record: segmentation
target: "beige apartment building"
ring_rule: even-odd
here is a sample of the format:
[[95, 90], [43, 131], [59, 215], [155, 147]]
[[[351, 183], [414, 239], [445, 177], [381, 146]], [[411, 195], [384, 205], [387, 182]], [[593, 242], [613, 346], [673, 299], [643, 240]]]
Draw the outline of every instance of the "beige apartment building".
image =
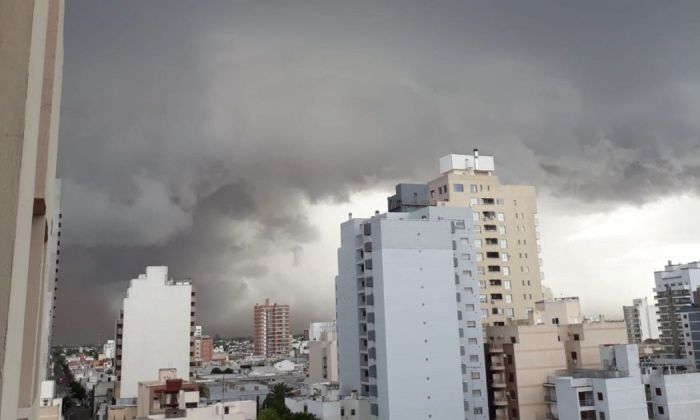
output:
[[57, 215], [54, 188], [60, 107], [63, 54], [63, 0], [10, 0], [0, 2], [0, 364], [0, 419], [34, 418], [47, 411], [46, 405], [51, 403], [51, 396], [41, 396], [42, 381], [46, 378], [46, 365], [49, 349], [50, 312], [53, 301], [46, 295], [54, 290], [54, 275], [50, 272], [52, 244], [57, 243], [54, 219]]
[[[491, 418], [499, 420], [536, 420], [552, 418], [549, 405], [556, 401], [547, 401], [546, 384], [549, 376], [560, 370], [569, 369], [591, 369], [600, 367], [600, 357], [599, 346], [605, 344], [623, 344], [627, 342], [626, 327], [623, 321], [605, 321], [568, 324], [569, 319], [575, 320], [580, 311], [576, 301], [572, 297], [559, 300], [537, 302], [541, 313], [558, 314], [557, 317], [544, 318], [540, 324], [531, 323], [523, 325], [491, 326], [486, 328], [486, 336], [487, 378], [489, 382], [489, 399], [491, 403]], [[552, 310], [546, 310], [547, 302], [551, 302]]]
[[290, 326], [290, 312], [289, 305], [282, 305], [275, 303], [270, 304], [267, 298], [264, 304], [256, 304], [254, 307], [254, 355], [259, 356], [271, 357], [278, 356], [288, 356], [291, 349]]
[[527, 320], [534, 310], [535, 303], [543, 298], [539, 235], [537, 231], [536, 206], [536, 194], [534, 186], [502, 184], [495, 174], [495, 162], [493, 156], [480, 156], [476, 149], [473, 155], [449, 155], [440, 159], [440, 176], [428, 183], [430, 205], [471, 207], [474, 219], [474, 241], [477, 275], [480, 282], [482, 311], [485, 325], [507, 325], [510, 320]]

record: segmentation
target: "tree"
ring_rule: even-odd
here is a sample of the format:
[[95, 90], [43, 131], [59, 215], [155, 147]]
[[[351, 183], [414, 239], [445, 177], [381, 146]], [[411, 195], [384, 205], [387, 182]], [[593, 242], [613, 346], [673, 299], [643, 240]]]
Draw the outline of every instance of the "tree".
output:
[[286, 396], [290, 395], [291, 389], [286, 385], [282, 383], [273, 385], [271, 392], [267, 396], [265, 400], [262, 405], [263, 408], [270, 408], [274, 409], [277, 413], [284, 416], [292, 413], [286, 406], [285, 401]]
[[208, 387], [205, 384], [201, 383], [199, 385], [199, 392], [200, 398], [203, 398], [209, 400], [210, 396], [210, 391]]
[[228, 367], [222, 372], [225, 374], [230, 374], [234, 373], [233, 369], [229, 367]]
[[318, 417], [310, 413], [293, 413], [284, 417], [284, 420], [318, 420]]
[[221, 374], [223, 373], [221, 369], [218, 367], [216, 367], [212, 369], [211, 374]]
[[270, 408], [266, 408], [261, 411], [258, 416], [258, 420], [284, 420], [280, 416], [274, 409]]

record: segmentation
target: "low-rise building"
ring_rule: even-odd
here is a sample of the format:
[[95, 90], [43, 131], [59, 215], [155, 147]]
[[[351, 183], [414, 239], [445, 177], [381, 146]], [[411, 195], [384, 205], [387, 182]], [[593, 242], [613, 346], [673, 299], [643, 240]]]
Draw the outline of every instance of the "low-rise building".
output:
[[285, 398], [285, 405], [294, 413], [310, 413], [322, 420], [361, 420], [373, 418], [370, 412], [370, 401], [365, 397], [358, 396], [356, 392], [346, 397], [340, 397], [337, 384], [315, 384], [311, 390], [312, 394], [308, 396], [292, 397]]
[[309, 341], [309, 351], [308, 374], [307, 382], [310, 384], [324, 382], [338, 382], [338, 348], [337, 335], [335, 331], [324, 331], [316, 339]]
[[156, 414], [165, 414], [168, 418], [182, 413], [181, 411], [187, 408], [194, 408], [198, 406], [199, 398], [199, 393], [197, 383], [185, 381], [177, 377], [177, 373], [175, 369], [161, 369], [159, 372], [159, 379], [154, 381], [144, 381], [140, 382], [138, 387], [137, 414], [140, 418]]

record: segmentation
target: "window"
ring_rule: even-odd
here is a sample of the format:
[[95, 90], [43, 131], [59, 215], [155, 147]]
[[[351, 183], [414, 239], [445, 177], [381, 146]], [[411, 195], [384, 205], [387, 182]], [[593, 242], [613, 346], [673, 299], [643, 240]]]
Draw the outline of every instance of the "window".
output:
[[499, 227], [498, 225], [498, 230], [499, 234], [506, 234], [506, 227], [501, 225]]
[[471, 363], [472, 362], [478, 362], [479, 360], [479, 359], [478, 355], [470, 355], [469, 359]]
[[603, 397], [603, 393], [601, 392], [597, 392], [597, 397], [598, 401], [603, 401], [604, 399]]
[[475, 254], [476, 256], [476, 261], [483, 261], [483, 253], [477, 253]]
[[509, 259], [508, 254], [504, 252], [503, 251], [500, 255], [500, 257], [503, 262], [507, 262]]
[[599, 420], [606, 420], [605, 413], [603, 412], [598, 412], [598, 416]]
[[580, 337], [579, 334], [574, 334], [573, 337], [574, 341], [580, 341]]
[[506, 303], [512, 303], [512, 295], [508, 294], [506, 296], [505, 294], [505, 299]]
[[[441, 194], [442, 194], [442, 187], [438, 187], [438, 193]], [[517, 213], [516, 216], [517, 218]]]
[[657, 387], [656, 389], [655, 387], [655, 392], [657, 396], [661, 396], [662, 394], [662, 393], [661, 389]]
[[506, 314], [509, 318], [513, 318], [514, 316], [514, 309], [512, 308], [506, 308]]
[[507, 241], [505, 239], [501, 239], [500, 242], [500, 247], [503, 248], [507, 248]]
[[507, 267], [502, 267], [502, 272], [504, 276], [508, 276], [510, 273], [509, 267], [505, 266]]
[[351, 416], [355, 416], [356, 412], [355, 409], [351, 409]]
[[478, 186], [474, 184], [471, 184], [470, 187], [470, 191], [471, 193], [475, 193], [478, 192]]
[[476, 322], [474, 321], [467, 321], [467, 327], [470, 328], [476, 328]]
[[459, 337], [464, 337], [464, 330], [461, 328], [459, 328]]
[[471, 379], [480, 379], [480, 373], [478, 372], [471, 372]]
[[459, 311], [457, 311], [457, 316], [458, 320], [462, 320], [462, 311], [457, 310]]
[[474, 414], [482, 414], [483, 411], [481, 407], [475, 407], [474, 410]]
[[511, 281], [509, 280], [504, 280], [503, 283], [503, 287], [506, 289], [511, 289]]
[[463, 184], [456, 184], [458, 183], [454, 184], [453, 185], [454, 192], [462, 192], [464, 191], [464, 187]]
[[497, 212], [497, 220], [503, 222], [505, 219], [504, 213], [499, 212], [498, 214]]
[[345, 411], [343, 407], [341, 407], [340, 412], [341, 416], [344, 416], [345, 415]]
[[465, 306], [466, 310], [472, 312], [475, 310], [475, 306], [472, 304], [468, 304], [466, 305]]
[[456, 293], [456, 300], [457, 302], [461, 302], [461, 295], [460, 293]]
[[472, 391], [472, 395], [475, 397], [481, 397], [482, 395], [481, 390], [479, 389], [477, 389]]
[[478, 343], [477, 338], [468, 338], [468, 344], [473, 345], [477, 345]]
[[435, 190], [431, 190], [430, 193], [431, 198], [434, 198], [435, 192]]
[[483, 294], [481, 294], [480, 297], [480, 302], [486, 302], [487, 300], [487, 295]]
[[658, 405], [657, 410], [660, 415], [663, 415], [665, 412], [663, 407]]
[[478, 203], [478, 199], [476, 198], [471, 198], [470, 201], [470, 205], [477, 205]]

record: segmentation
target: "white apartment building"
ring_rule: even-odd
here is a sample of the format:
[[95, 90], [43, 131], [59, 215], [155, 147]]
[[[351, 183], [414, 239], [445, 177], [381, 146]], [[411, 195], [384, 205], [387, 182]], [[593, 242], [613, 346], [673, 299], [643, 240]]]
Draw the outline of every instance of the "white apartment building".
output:
[[115, 340], [107, 340], [107, 341], [103, 346], [103, 354], [106, 359], [114, 359], [116, 354], [116, 344]]
[[664, 349], [664, 354], [670, 358], [679, 358], [687, 356], [690, 350], [682, 336], [682, 323], [679, 312], [684, 308], [689, 308], [694, 301], [694, 293], [700, 286], [700, 262], [693, 262], [685, 264], [673, 264], [670, 260], [663, 270], [655, 272], [655, 296], [659, 314], [658, 323], [660, 333], [659, 337], [660, 343]]
[[485, 325], [506, 325], [512, 320], [529, 320], [537, 301], [544, 299], [542, 280], [539, 235], [537, 228], [536, 192], [534, 186], [502, 184], [496, 174], [494, 157], [481, 155], [475, 150], [473, 155], [448, 155], [440, 159], [440, 176], [428, 183], [429, 204], [440, 206], [471, 208], [473, 217], [475, 262], [480, 289], [481, 305]]
[[146, 267], [146, 274], [142, 274], [136, 279], [131, 280], [117, 325], [116, 350], [116, 372], [119, 385], [117, 396], [122, 399], [137, 397], [139, 382], [158, 380], [160, 368], [173, 368], [185, 379], [189, 379], [190, 369], [194, 362], [193, 349], [194, 335], [195, 295], [190, 281], [175, 281], [168, 278], [168, 268], [164, 266]]
[[310, 333], [314, 338], [308, 342], [308, 351], [309, 355], [308, 362], [308, 372], [307, 383], [312, 384], [325, 382], [338, 383], [338, 347], [337, 334], [335, 328], [335, 323], [329, 323], [321, 330], [320, 335], [314, 328], [314, 323], [311, 324]]
[[488, 406], [478, 284], [475, 272], [471, 210], [467, 208], [425, 207], [409, 213], [387, 213], [367, 219], [351, 219], [341, 225], [341, 246], [338, 252], [339, 272], [336, 281], [336, 314], [338, 337], [340, 394], [344, 397], [356, 392], [370, 400], [372, 418], [391, 420], [420, 418], [429, 419], [488, 419]]
[[327, 332], [331, 332], [336, 333], [336, 321], [328, 321], [326, 322], [313, 322], [309, 324], [309, 336], [308, 340], [311, 341], [320, 340], [322, 333]]
[[657, 321], [656, 306], [648, 303], [648, 298], [644, 297], [639, 299], [634, 299], [632, 305], [628, 306], [623, 306], [624, 319], [627, 327], [628, 338], [630, 344], [640, 344], [649, 339], [659, 339], [659, 333]]
[[647, 405], [642, 380], [637, 345], [622, 344], [611, 346], [600, 346], [600, 355], [601, 365], [599, 369], [577, 369], [559, 373], [550, 377], [549, 382], [545, 384], [546, 394], [545, 399], [550, 407], [549, 417], [561, 420], [638, 420], [647, 418]]

